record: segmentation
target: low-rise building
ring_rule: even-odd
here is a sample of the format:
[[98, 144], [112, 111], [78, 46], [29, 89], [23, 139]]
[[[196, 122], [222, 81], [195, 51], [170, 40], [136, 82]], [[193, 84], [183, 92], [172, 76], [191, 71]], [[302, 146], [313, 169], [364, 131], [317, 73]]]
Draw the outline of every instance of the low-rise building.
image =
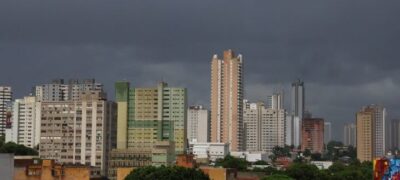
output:
[[190, 168], [194, 168], [196, 165], [196, 163], [194, 159], [194, 155], [192, 154], [181, 154], [183, 155], [179, 155], [175, 158], [177, 159], [176, 161], [176, 165], [182, 167]]
[[174, 142], [170, 141], [159, 141], [155, 143], [154, 144], [152, 150], [152, 164], [153, 166], [157, 166], [166, 165], [164, 166], [171, 165], [175, 160], [175, 146]]
[[[19, 166], [15, 166], [14, 176], [14, 180], [23, 180], [27, 179], [32, 180], [89, 180], [91, 176], [91, 170], [89, 166], [81, 165], [60, 164], [55, 162], [54, 160], [32, 160], [32, 163], [25, 164], [23, 163]], [[29, 161], [31, 160], [26, 160]]]
[[215, 161], [216, 159], [223, 158], [227, 155], [229, 154], [229, 145], [226, 143], [201, 143], [195, 142], [190, 144], [189, 151], [194, 155], [194, 159], [207, 159], [211, 161]]
[[108, 176], [110, 180], [116, 180], [117, 178], [118, 173], [118, 169], [123, 168], [130, 168], [148, 166], [152, 164], [152, 153], [151, 149], [113, 149], [110, 153], [109, 167], [108, 172]]
[[254, 163], [254, 162], [262, 160], [263, 161], [267, 161], [268, 159], [268, 154], [265, 152], [231, 152], [230, 154], [235, 157], [240, 158], [246, 159], [246, 161]]
[[175, 160], [175, 151], [173, 142], [169, 141], [161, 141], [154, 143], [153, 148], [145, 148], [117, 149], [113, 149], [110, 153], [109, 166], [108, 173], [108, 177], [110, 180], [114, 180], [118, 179], [118, 169], [123, 169], [120, 171], [123, 171], [130, 168], [134, 168], [153, 165], [153, 166], [168, 165], [172, 165]]

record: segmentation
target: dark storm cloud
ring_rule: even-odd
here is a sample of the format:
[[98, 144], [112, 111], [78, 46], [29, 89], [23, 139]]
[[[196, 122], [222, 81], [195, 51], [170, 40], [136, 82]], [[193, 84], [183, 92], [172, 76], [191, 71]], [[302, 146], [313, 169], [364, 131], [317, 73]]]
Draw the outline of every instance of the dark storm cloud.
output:
[[[0, 6], [0, 84], [9, 84], [13, 86], [17, 98], [27, 94], [32, 86], [59, 77], [69, 78], [94, 77], [105, 84], [111, 97], [115, 80], [130, 80], [135, 86], [152, 85], [158, 81], [164, 80], [175, 86], [188, 86], [190, 102], [209, 105], [209, 83], [210, 59], [215, 52], [221, 54], [222, 50], [231, 48], [244, 55], [246, 98], [253, 100], [263, 100], [276, 89], [282, 86], [289, 92], [290, 82], [298, 78], [304, 79], [306, 83], [307, 108], [317, 116], [323, 117], [332, 122], [334, 128], [341, 132], [343, 124], [354, 120], [354, 114], [362, 105], [372, 103], [381, 103], [387, 106], [392, 117], [398, 117], [400, 76], [399, 62], [400, 42], [400, 1], [374, 1], [370, 0], [356, 1], [341, 0], [333, 1], [291, 1], [287, 0], [263, 1], [214, 1], [209, 0], [195, 1], [179, 0], [157, 1], [79, 1], [75, 0], [63, 1], [46, 0], [42, 1], [1, 1]], [[335, 139], [342, 137], [340, 133], [334, 135]]]

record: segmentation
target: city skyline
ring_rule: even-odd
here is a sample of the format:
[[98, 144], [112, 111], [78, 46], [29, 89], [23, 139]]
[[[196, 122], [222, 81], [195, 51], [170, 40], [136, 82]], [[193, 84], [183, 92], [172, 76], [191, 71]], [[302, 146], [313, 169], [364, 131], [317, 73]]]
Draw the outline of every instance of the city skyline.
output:
[[[163, 2], [154, 9], [151, 2], [129, 2], [110, 4], [99, 1], [95, 3], [74, 3], [74, 1], [42, 4], [37, 3], [3, 2], [0, 11], [7, 15], [0, 18], [2, 27], [0, 31], [1, 49], [0, 60], [8, 66], [2, 66], [0, 72], [1, 84], [13, 86], [14, 97], [20, 98], [28, 94], [33, 85], [47, 82], [55, 77], [76, 78], [95, 78], [104, 83], [107, 92], [112, 95], [114, 81], [128, 79], [136, 86], [148, 86], [164, 80], [175, 86], [187, 87], [189, 94], [189, 104], [201, 104], [209, 108], [209, 60], [211, 55], [230, 48], [243, 54], [246, 61], [245, 92], [244, 97], [252, 101], [263, 100], [282, 84], [287, 85], [299, 77], [307, 84], [306, 107], [317, 117], [323, 117], [332, 123], [332, 129], [339, 132], [332, 134], [334, 139], [341, 140], [344, 123], [354, 122], [354, 113], [365, 104], [383, 104], [387, 108], [389, 119], [400, 117], [400, 112], [396, 111], [400, 94], [397, 90], [400, 86], [397, 57], [399, 48], [397, 28], [400, 2], [383, 2], [376, 5], [374, 1], [363, 1], [359, 3], [344, 1], [340, 3], [312, 1], [308, 2], [291, 2], [285, 0], [277, 2], [229, 2], [230, 7], [238, 13], [221, 13], [227, 3], [202, 1], [192, 4], [173, 1]], [[220, 27], [236, 27], [229, 30]], [[291, 92], [286, 87], [284, 92]]]

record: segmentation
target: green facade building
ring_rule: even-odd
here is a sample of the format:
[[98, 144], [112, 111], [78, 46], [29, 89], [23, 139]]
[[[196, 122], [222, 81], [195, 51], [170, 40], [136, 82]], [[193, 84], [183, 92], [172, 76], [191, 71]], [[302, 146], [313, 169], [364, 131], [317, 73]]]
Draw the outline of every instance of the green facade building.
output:
[[186, 88], [176, 88], [170, 87], [164, 82], [158, 84], [158, 86], [153, 88], [131, 88], [129, 82], [117, 82], [115, 85], [116, 95], [116, 99], [118, 107], [117, 136], [117, 149], [152, 149], [156, 142], [163, 141], [169, 141], [173, 143], [175, 148], [175, 154], [181, 154], [185, 153], [186, 147], [186, 130], [185, 132], [187, 113], [187, 92]]

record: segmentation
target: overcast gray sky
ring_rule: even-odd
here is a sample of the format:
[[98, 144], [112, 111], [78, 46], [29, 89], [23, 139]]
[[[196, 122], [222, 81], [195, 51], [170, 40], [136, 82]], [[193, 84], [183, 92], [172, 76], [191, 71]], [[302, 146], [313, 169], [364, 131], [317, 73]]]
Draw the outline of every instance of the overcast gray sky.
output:
[[35, 84], [44, 83], [56, 78], [94, 78], [105, 84], [109, 96], [113, 98], [113, 83], [118, 80], [130, 80], [134, 86], [153, 86], [156, 82], [163, 80], [174, 86], [188, 87], [190, 104], [198, 103], [209, 106], [210, 80], [210, 61], [213, 54], [221, 54], [223, 50], [230, 48], [243, 55], [245, 66], [245, 97], [253, 101], [264, 100], [276, 88], [282, 85], [288, 90], [290, 83], [298, 78], [304, 79], [306, 86], [306, 108], [312, 112], [314, 116], [322, 117], [333, 123], [334, 138], [342, 140], [343, 123], [355, 121], [355, 113], [363, 105], [372, 103], [385, 104], [390, 118], [400, 117], [399, 109], [400, 89], [400, 1], [396, 0], [391, 1], [363, 0], [358, 1], [340, 0], [329, 1], [317, 0], [257, 0], [234, 1], [210, 0], [191, 1], [187, 0], [128, 0], [124, 1], [98, 0], [77, 0], [59, 1], [51, 0], [29, 1], [0, 1], [0, 84], [13, 86], [17, 98], [27, 94]]

